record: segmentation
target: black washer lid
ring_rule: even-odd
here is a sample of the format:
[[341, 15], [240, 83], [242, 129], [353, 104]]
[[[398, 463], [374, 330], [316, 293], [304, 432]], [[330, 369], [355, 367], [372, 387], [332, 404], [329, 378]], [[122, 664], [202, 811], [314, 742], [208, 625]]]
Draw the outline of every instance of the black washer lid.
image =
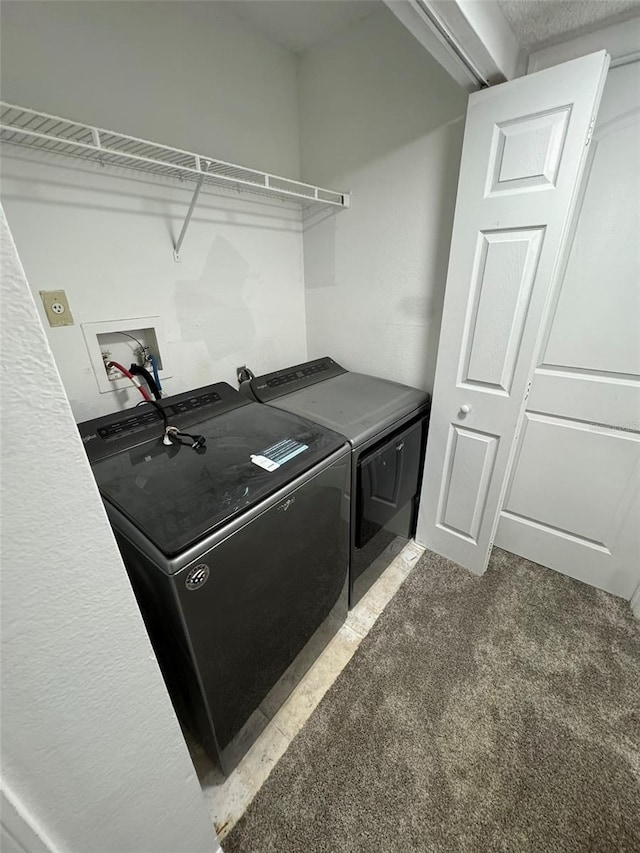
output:
[[294, 415], [244, 400], [240, 406], [189, 426], [188, 431], [206, 436], [205, 452], [199, 453], [187, 446], [166, 447], [158, 436], [123, 449], [113, 455], [92, 462], [93, 471], [102, 495], [140, 530], [166, 555], [174, 556], [234, 517], [252, 507], [342, 447], [348, 448], [344, 437]]

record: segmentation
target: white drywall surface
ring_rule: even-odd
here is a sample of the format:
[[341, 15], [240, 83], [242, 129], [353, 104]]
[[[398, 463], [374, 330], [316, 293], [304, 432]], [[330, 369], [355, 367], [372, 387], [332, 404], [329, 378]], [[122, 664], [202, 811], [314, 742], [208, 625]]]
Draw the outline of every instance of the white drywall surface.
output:
[[0, 208], [2, 275], [2, 362], [8, 369], [2, 372], [2, 470], [3, 476], [2, 585], [2, 779], [33, 825], [41, 828], [59, 853], [177, 853], [212, 853], [218, 848], [195, 773], [114, 540], [58, 374], [4, 218]]
[[[3, 161], [3, 204], [77, 421], [129, 406], [141, 399], [135, 390], [100, 395], [81, 329], [81, 323], [160, 315], [169, 347], [162, 357], [172, 377], [164, 389], [173, 394], [219, 380], [235, 383], [235, 367], [246, 362], [270, 370], [306, 359], [301, 212], [274, 201], [202, 192], [182, 249], [182, 264], [174, 263], [172, 250], [192, 197], [193, 187], [136, 173], [7, 148]], [[249, 28], [215, 3], [149, 2], [51, 2], [2, 3], [2, 92], [4, 100], [293, 177], [300, 175], [295, 56]], [[37, 291], [65, 289], [76, 325], [49, 329]]]
[[353, 208], [310, 221], [304, 235], [308, 357], [329, 354], [346, 367], [431, 390], [434, 375], [467, 96], [438, 65], [385, 6], [380, 10], [330, 41], [303, 54], [299, 73], [302, 168], [310, 180], [334, 182], [353, 192]]
[[299, 171], [296, 98], [295, 56], [240, 21], [216, 2], [196, 2], [145, 0], [70, 2], [66, 0], [5, 0], [2, 5], [2, 96], [4, 100], [178, 147], [295, 178]]

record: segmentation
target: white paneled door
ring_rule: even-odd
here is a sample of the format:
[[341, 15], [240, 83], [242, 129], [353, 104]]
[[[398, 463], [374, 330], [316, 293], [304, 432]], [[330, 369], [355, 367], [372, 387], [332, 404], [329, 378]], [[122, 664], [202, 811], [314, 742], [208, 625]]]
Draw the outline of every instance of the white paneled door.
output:
[[640, 61], [610, 70], [588, 156], [587, 168], [563, 268], [534, 375], [514, 465], [495, 541], [499, 546], [629, 599], [640, 582]]
[[423, 483], [416, 539], [422, 544], [479, 574], [486, 569], [524, 412], [530, 381], [542, 340], [541, 327], [559, 267], [586, 160], [586, 156], [608, 66], [608, 55], [603, 51], [473, 94], [469, 99]]

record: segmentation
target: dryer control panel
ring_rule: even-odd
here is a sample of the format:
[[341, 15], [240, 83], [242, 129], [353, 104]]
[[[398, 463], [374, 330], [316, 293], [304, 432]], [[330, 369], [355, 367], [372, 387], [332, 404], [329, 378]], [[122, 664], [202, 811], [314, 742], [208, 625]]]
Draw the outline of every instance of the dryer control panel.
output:
[[267, 403], [275, 399], [348, 372], [330, 357], [322, 358], [279, 370], [275, 372], [256, 377], [241, 385], [240, 390], [245, 396], [263, 403]]

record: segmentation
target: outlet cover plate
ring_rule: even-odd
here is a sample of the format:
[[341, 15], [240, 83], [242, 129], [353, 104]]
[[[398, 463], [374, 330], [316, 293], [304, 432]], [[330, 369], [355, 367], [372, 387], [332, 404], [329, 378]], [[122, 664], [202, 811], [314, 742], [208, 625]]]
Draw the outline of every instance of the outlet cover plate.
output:
[[74, 321], [70, 309], [66, 294], [64, 290], [55, 290], [53, 291], [40, 291], [40, 295], [43, 303], [48, 321], [51, 327], [74, 325]]

